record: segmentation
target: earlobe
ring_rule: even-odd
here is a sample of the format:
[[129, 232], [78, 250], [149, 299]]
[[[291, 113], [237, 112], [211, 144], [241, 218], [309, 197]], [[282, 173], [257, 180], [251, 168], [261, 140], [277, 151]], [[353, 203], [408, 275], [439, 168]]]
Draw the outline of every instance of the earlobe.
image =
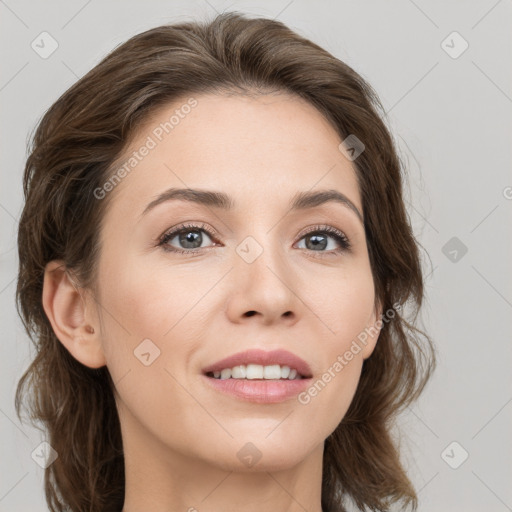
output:
[[53, 260], [46, 265], [44, 276], [42, 300], [43, 307], [56, 336], [74, 358], [86, 366], [93, 368], [99, 368], [106, 364], [98, 329], [93, 324], [93, 320], [87, 316], [92, 308], [87, 308], [87, 302], [80, 292], [79, 288], [73, 281], [63, 262], [59, 260]]

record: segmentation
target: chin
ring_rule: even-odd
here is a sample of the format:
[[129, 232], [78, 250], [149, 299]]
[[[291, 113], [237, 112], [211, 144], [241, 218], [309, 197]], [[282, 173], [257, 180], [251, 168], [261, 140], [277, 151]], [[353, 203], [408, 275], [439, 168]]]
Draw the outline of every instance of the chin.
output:
[[291, 440], [285, 436], [277, 436], [273, 439], [267, 439], [248, 435], [238, 436], [229, 442], [229, 447], [224, 447], [207, 457], [212, 463], [223, 470], [244, 473], [266, 471], [274, 472], [293, 468], [309, 456], [315, 445], [319, 444], [310, 439], [308, 443], [304, 438]]
[[292, 457], [283, 450], [282, 453], [273, 452], [272, 454], [262, 452], [261, 458], [254, 464], [250, 465], [239, 460], [231, 458], [224, 461], [216, 461], [216, 465], [225, 471], [241, 473], [277, 472], [291, 469], [296, 466], [307, 457], [306, 453], [300, 454], [296, 454]]

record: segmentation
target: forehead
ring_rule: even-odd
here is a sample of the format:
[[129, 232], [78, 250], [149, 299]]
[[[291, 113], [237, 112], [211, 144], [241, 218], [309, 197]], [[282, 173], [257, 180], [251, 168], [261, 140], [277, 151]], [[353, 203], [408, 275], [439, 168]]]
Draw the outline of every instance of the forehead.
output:
[[117, 163], [118, 167], [135, 158], [133, 166], [119, 184], [114, 192], [117, 197], [133, 207], [142, 200], [148, 202], [157, 194], [172, 186], [223, 190], [241, 205], [255, 204], [264, 205], [270, 201], [286, 203], [295, 192], [321, 188], [334, 188], [344, 193], [361, 209], [357, 180], [352, 163], [343, 156], [338, 147], [342, 140], [332, 125], [314, 106], [297, 96], [285, 93], [274, 93], [256, 96], [205, 94], [185, 96], [158, 109], [139, 127], [127, 149]]

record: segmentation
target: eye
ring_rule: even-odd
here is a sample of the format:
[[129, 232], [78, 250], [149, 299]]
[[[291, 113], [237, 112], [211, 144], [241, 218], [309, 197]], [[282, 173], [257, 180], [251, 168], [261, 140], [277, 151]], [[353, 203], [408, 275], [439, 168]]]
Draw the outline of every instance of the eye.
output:
[[[189, 255], [193, 255], [196, 251], [194, 250], [204, 248], [203, 244], [204, 240], [203, 232], [205, 233], [207, 238], [215, 237], [215, 233], [204, 224], [198, 225], [186, 224], [188, 225], [182, 225], [167, 232], [159, 239], [158, 245], [162, 247], [165, 251], [183, 253]], [[173, 243], [178, 244], [177, 248]]]
[[[301, 239], [299, 242], [305, 241], [305, 247], [299, 247], [315, 252], [326, 253], [331, 255], [350, 250], [351, 245], [345, 234], [339, 230], [331, 226], [315, 226], [308, 231]], [[329, 244], [329, 239], [333, 239], [335, 240], [334, 244]], [[332, 246], [338, 245], [338, 248]], [[327, 248], [329, 250], [323, 250]]]

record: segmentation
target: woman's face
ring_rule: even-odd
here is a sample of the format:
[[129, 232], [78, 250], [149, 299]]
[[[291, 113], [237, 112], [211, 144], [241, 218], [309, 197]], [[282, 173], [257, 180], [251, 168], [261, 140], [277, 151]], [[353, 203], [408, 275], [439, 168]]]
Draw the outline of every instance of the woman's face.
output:
[[[353, 164], [339, 151], [340, 137], [313, 106], [294, 96], [275, 94], [253, 98], [237, 96], [197, 95], [162, 109], [142, 126], [116, 169], [127, 163], [119, 184], [104, 186], [109, 206], [101, 231], [102, 246], [94, 305], [100, 320], [100, 336], [107, 365], [114, 381], [125, 449], [139, 456], [150, 453], [167, 461], [185, 457], [228, 470], [247, 471], [256, 460], [258, 468], [274, 469], [291, 467], [323, 447], [323, 442], [344, 417], [357, 387], [363, 361], [372, 352], [377, 336], [362, 342], [356, 338], [379, 319], [374, 307], [374, 287], [362, 221], [356, 212], [363, 212]], [[252, 349], [289, 351], [309, 364], [310, 379], [271, 381], [265, 394], [261, 380], [230, 381], [242, 395], [226, 392], [226, 380], [205, 376], [204, 370], [226, 357]], [[351, 202], [315, 200], [291, 207], [299, 196], [334, 190]], [[193, 195], [191, 191], [214, 192], [228, 199], [221, 203], [211, 195]], [[171, 197], [172, 188], [188, 191]], [[262, 362], [241, 359], [238, 364]]]

